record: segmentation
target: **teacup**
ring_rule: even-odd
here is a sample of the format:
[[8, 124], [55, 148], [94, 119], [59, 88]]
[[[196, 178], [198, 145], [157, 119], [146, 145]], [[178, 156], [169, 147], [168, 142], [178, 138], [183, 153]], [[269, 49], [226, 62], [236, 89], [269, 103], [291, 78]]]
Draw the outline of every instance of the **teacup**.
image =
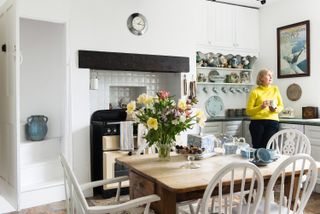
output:
[[271, 154], [267, 149], [263, 148], [260, 148], [256, 150], [254, 154], [254, 156], [255, 160], [263, 162], [270, 162], [272, 160], [271, 155]]
[[246, 148], [242, 148], [240, 152], [242, 157], [247, 159], [252, 158], [254, 158], [254, 154], [256, 149], [247, 147]]
[[270, 157], [272, 161], [273, 160], [277, 158], [277, 151], [273, 149], [268, 149], [266, 150], [270, 153]]
[[234, 144], [236, 143], [231, 143], [231, 142], [229, 143], [224, 143], [224, 148], [226, 156], [227, 155], [232, 154], [236, 154], [237, 148], [238, 150], [238, 145]]

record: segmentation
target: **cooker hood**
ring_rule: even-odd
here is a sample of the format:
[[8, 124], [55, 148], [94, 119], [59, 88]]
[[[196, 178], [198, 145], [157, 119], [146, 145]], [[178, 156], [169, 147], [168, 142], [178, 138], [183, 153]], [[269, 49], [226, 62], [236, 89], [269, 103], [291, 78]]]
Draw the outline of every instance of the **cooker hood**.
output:
[[78, 54], [79, 68], [86, 68], [98, 70], [110, 70], [129, 71], [152, 72], [163, 72], [176, 73], [189, 72], [189, 58], [187, 57], [170, 56], [156, 55], [136, 54], [130, 53], [108, 52], [97, 51], [83, 50], [79, 50]]

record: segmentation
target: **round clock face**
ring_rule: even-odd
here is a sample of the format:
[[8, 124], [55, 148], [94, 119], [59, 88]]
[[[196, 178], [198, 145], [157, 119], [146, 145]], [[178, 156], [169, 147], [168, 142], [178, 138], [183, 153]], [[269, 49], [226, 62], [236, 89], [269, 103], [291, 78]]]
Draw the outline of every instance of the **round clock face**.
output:
[[145, 17], [141, 14], [137, 13], [135, 13], [130, 16], [129, 17], [127, 23], [129, 31], [136, 35], [141, 35], [146, 32], [147, 28], [147, 21]]

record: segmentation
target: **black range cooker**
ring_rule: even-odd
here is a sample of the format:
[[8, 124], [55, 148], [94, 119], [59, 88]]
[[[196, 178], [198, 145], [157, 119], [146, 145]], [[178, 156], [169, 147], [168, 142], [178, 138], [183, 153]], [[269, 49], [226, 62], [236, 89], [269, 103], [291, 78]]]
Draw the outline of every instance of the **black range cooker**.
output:
[[[94, 181], [104, 179], [106, 179], [106, 167], [104, 155], [108, 153], [104, 151], [115, 151], [119, 150], [120, 132], [120, 122], [126, 120], [127, 113], [125, 109], [113, 109], [111, 110], [100, 110], [93, 113], [91, 117], [90, 132], [90, 144], [91, 166], [91, 180]], [[115, 177], [129, 174], [128, 171], [124, 166], [117, 165], [117, 162], [114, 166], [109, 167], [115, 169], [112, 173]], [[94, 188], [94, 196], [99, 194], [105, 197], [112, 196], [115, 190], [106, 190], [105, 191], [103, 187]]]

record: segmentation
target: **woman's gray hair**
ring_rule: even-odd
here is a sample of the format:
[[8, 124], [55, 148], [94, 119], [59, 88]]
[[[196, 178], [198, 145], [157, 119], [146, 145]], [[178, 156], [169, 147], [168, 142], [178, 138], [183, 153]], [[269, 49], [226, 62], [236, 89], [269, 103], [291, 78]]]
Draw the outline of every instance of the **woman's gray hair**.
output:
[[256, 84], [260, 86], [262, 85], [262, 81], [261, 80], [263, 76], [267, 75], [268, 72], [271, 72], [272, 74], [272, 71], [268, 69], [264, 69], [260, 70], [257, 76], [256, 80]]

